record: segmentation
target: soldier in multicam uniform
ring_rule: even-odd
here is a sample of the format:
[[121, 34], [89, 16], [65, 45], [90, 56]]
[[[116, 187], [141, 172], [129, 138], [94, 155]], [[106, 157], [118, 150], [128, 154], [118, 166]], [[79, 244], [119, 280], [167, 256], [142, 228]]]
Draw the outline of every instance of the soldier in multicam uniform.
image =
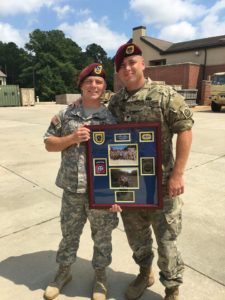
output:
[[[140, 268], [140, 272], [134, 281], [128, 287], [125, 294], [128, 300], [133, 300], [139, 298], [147, 287], [151, 286], [154, 282], [154, 275], [152, 269], [153, 254], [152, 245], [152, 232], [150, 226], [153, 228], [158, 246], [158, 265], [160, 269], [160, 280], [165, 287], [165, 300], [179, 300], [179, 286], [182, 282], [184, 268], [184, 264], [177, 246], [177, 238], [181, 231], [181, 213], [182, 201], [179, 195], [184, 192], [184, 183], [183, 176], [186, 163], [189, 155], [192, 138], [192, 133], [191, 129], [193, 124], [192, 113], [186, 104], [183, 97], [170, 87], [166, 85], [159, 85], [144, 77], [144, 72], [145, 66], [141, 50], [138, 46], [133, 43], [128, 43], [121, 46], [116, 53], [114, 60], [117, 73], [119, 78], [125, 87], [112, 97], [108, 107], [119, 123], [130, 122], [155, 121], [161, 121], [161, 127], [162, 163], [163, 179], [162, 185], [163, 197], [163, 209], [153, 210], [140, 208], [135, 210], [125, 209], [122, 210], [117, 204], [113, 206], [112, 211], [121, 211], [122, 219], [129, 244], [133, 252], [133, 258]], [[177, 134], [176, 151], [175, 161], [172, 152], [172, 142], [173, 134]]]
[[117, 227], [118, 223], [117, 214], [104, 209], [98, 210], [89, 208], [89, 204], [87, 192], [86, 165], [86, 148], [84, 142], [90, 139], [90, 130], [84, 125], [95, 124], [111, 124], [116, 122], [110, 111], [99, 103], [106, 86], [105, 79], [105, 72], [101, 64], [94, 63], [82, 70], [79, 76], [78, 85], [80, 87], [82, 95], [82, 101], [80, 105], [76, 107], [70, 106], [60, 112], [53, 118], [49, 127], [45, 135], [45, 146], [48, 151], [61, 151], [62, 160], [56, 181], [56, 185], [63, 189], [61, 216], [61, 228], [63, 237], [60, 243], [56, 258], [59, 268], [56, 274], [54, 281], [49, 284], [44, 294], [45, 299], [53, 299], [59, 295], [60, 291], [65, 284], [71, 280], [71, 265], [75, 262], [81, 234], [87, 219], [90, 221], [92, 236], [94, 243], [94, 252], [92, 262], [93, 267], [95, 271], [95, 279], [92, 299], [97, 300], [102, 300], [106, 299], [106, 268], [111, 262], [111, 257], [112, 249], [111, 238], [112, 230]]

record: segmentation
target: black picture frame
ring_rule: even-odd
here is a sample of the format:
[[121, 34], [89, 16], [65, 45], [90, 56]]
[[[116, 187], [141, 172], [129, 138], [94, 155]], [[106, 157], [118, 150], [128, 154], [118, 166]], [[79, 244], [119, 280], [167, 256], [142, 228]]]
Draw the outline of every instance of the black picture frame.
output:
[[161, 146], [161, 129], [160, 122], [144, 122], [140, 123], [130, 123], [107, 125], [89, 125], [91, 138], [87, 143], [87, 175], [89, 199], [91, 208], [106, 208], [110, 207], [114, 204], [118, 204], [122, 207], [131, 207], [162, 208], [162, 169]]

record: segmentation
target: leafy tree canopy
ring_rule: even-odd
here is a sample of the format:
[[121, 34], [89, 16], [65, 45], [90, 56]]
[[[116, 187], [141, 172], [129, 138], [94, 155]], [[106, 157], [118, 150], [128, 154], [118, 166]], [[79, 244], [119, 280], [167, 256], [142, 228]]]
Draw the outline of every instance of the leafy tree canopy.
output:
[[19, 84], [19, 76], [22, 71], [22, 67], [24, 58], [26, 55], [26, 53], [24, 49], [19, 49], [16, 44], [12, 42], [8, 43], [4, 43], [0, 42], [0, 70], [2, 70], [7, 76], [7, 83], [10, 84]]
[[29, 36], [29, 40], [24, 49], [19, 49], [15, 43], [5, 43], [0, 42], [0, 69], [7, 74], [7, 84], [18, 84], [22, 87], [34, 87], [36, 95], [42, 100], [54, 100], [56, 94], [70, 93], [74, 93], [78, 92], [76, 85], [76, 79], [80, 71], [87, 65], [94, 62], [99, 62], [103, 63], [107, 74], [107, 81], [108, 89], [112, 90], [113, 84], [113, 63], [102, 47], [94, 43], [87, 46], [86, 51], [82, 52], [82, 50], [71, 38], [66, 38], [63, 32], [59, 30], [43, 31], [36, 29]]

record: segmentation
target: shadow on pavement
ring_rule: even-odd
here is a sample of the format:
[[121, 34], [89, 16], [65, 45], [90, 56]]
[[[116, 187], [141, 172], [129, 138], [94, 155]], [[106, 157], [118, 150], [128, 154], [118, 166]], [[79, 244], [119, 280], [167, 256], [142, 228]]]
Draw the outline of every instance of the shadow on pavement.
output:
[[[55, 262], [56, 252], [51, 250], [48, 251], [43, 251], [25, 254], [20, 256], [13, 256], [8, 258], [0, 263], [0, 276], [13, 282], [17, 285], [23, 285], [28, 287], [32, 291], [40, 289], [45, 289], [48, 284], [54, 277], [58, 265]], [[78, 257], [72, 269], [73, 279], [63, 290], [61, 294], [71, 297], [84, 297], [91, 298], [93, 280], [94, 276], [94, 272], [90, 261]], [[124, 292], [127, 286], [136, 276], [122, 272], [116, 272], [109, 267], [107, 270], [109, 286], [108, 293], [108, 297], [119, 300], [124, 300]], [[148, 289], [144, 293], [143, 297], [147, 299], [158, 300], [164, 299], [158, 294]]]

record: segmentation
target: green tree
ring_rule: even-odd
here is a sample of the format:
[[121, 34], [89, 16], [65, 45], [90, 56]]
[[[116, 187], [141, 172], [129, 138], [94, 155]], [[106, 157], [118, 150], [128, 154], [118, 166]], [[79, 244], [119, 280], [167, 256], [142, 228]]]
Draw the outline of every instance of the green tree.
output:
[[90, 58], [91, 62], [98, 62], [103, 64], [107, 74], [107, 88], [111, 90], [113, 90], [113, 78], [114, 70], [113, 63], [112, 59], [108, 58], [107, 55], [107, 54], [102, 47], [94, 43], [89, 45], [86, 48], [86, 56]]
[[93, 61], [93, 62], [97, 62], [102, 63], [106, 60], [107, 60], [107, 55], [103, 48], [100, 46], [94, 43], [89, 45], [86, 48], [86, 55], [94, 60]]
[[16, 44], [12, 42], [6, 43], [4, 43], [0, 42], [0, 68], [7, 76], [7, 84], [19, 84], [19, 76], [22, 70], [22, 68], [26, 54], [26, 53], [22, 48], [18, 48]]
[[103, 63], [106, 71], [107, 77], [107, 89], [111, 90], [112, 92], [113, 90], [114, 74], [114, 67], [113, 60], [111, 58], [107, 58], [107, 60]]
[[29, 34], [29, 40], [24, 49], [18, 48], [16, 44], [10, 43], [5, 44], [0, 41], [0, 69], [8, 75], [7, 84], [18, 84], [22, 87], [34, 87], [36, 95], [42, 100], [51, 100], [55, 99], [55, 95], [65, 93], [74, 93], [78, 92], [76, 86], [77, 77], [80, 71], [87, 65], [94, 62], [102, 62], [107, 74], [107, 88], [113, 90], [113, 63], [102, 47], [94, 43], [87, 46], [86, 51], [82, 51], [81, 47], [78, 46], [77, 43], [66, 37], [63, 32], [59, 30], [43, 31], [37, 29]]
[[82, 49], [74, 42], [70, 39], [65, 37], [64, 33], [60, 30], [44, 31], [37, 29], [30, 34], [30, 40], [25, 46], [29, 54], [26, 64], [20, 77], [24, 84], [28, 84], [30, 80], [29, 78], [32, 78], [35, 88], [36, 93], [41, 100], [47, 100], [54, 99], [56, 94], [67, 93], [72, 93], [76, 92], [75, 83], [75, 77], [82, 66], [81, 60], [82, 56]]

